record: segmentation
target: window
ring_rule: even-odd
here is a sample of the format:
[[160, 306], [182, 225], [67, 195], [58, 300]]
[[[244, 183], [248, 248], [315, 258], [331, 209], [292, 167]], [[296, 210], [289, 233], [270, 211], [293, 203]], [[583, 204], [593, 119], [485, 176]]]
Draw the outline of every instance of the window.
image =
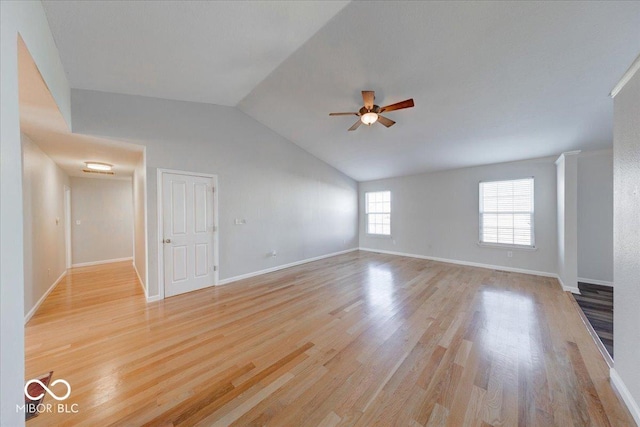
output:
[[377, 192], [369, 192], [365, 193], [366, 217], [366, 230], [367, 234], [390, 236], [391, 235], [390, 230], [390, 191], [381, 191]]
[[534, 178], [529, 178], [505, 181], [481, 182], [479, 188], [480, 244], [490, 244], [534, 247]]

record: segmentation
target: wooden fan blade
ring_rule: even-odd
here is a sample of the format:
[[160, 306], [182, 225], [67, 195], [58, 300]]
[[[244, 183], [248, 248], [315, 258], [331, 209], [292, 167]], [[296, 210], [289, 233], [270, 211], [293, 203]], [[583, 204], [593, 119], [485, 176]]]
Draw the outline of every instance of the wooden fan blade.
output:
[[362, 91], [362, 95], [364, 103], [364, 107], [370, 111], [373, 107], [374, 103], [375, 93], [374, 91]]
[[380, 112], [383, 112], [397, 110], [401, 109], [414, 107], [414, 103], [413, 99], [410, 99], [403, 101], [380, 108]]
[[355, 124], [348, 129], [349, 131], [353, 131], [357, 129], [362, 123], [361, 120], [358, 120]]
[[378, 119], [377, 121], [384, 125], [384, 126], [389, 127], [395, 124], [396, 122], [383, 116], [379, 115], [378, 114]]
[[337, 113], [329, 113], [330, 116], [339, 116], [350, 115], [354, 115], [358, 116], [359, 114], [356, 112], [339, 112]]

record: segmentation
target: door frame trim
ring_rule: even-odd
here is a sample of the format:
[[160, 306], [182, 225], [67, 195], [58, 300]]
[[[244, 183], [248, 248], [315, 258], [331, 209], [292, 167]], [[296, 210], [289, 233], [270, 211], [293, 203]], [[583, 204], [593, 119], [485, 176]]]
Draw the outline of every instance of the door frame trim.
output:
[[218, 198], [219, 190], [217, 174], [211, 174], [195, 172], [161, 168], [157, 168], [156, 182], [157, 192], [157, 249], [158, 271], [158, 299], [165, 299], [164, 260], [164, 252], [162, 239], [163, 235], [163, 174], [167, 173], [209, 178], [212, 179], [215, 191], [213, 193], [213, 208], [214, 230], [213, 237], [214, 265], [218, 267], [213, 273], [214, 282], [212, 286], [217, 286], [219, 282], [219, 228], [218, 207]]
[[65, 268], [68, 269], [72, 267], [72, 253], [71, 230], [71, 190], [70, 185], [63, 185], [64, 215], [64, 222], [65, 244]]

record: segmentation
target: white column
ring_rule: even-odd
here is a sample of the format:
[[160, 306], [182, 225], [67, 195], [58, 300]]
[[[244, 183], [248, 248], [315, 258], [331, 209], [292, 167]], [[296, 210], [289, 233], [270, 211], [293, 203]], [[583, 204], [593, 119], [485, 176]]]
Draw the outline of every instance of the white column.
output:
[[558, 242], [558, 273], [560, 281], [564, 290], [579, 293], [577, 281], [577, 166], [577, 156], [580, 151], [562, 153], [556, 162], [557, 170], [557, 220]]

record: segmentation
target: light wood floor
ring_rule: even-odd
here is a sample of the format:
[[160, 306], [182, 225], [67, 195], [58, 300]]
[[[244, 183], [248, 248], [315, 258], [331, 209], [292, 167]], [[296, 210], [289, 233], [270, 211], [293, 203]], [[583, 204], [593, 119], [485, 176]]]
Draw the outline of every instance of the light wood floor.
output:
[[[54, 369], [54, 379], [66, 379], [73, 388], [66, 405], [77, 404], [78, 414], [42, 413], [27, 426], [52, 425], [122, 426], [247, 425], [304, 426], [360, 425], [451, 426], [633, 426], [633, 421], [608, 381], [608, 369], [569, 298], [553, 279], [363, 252], [354, 252], [223, 286], [183, 295], [147, 305], [130, 264], [123, 263], [74, 269], [47, 299], [26, 327], [26, 378]], [[57, 403], [48, 395], [43, 403]]]

